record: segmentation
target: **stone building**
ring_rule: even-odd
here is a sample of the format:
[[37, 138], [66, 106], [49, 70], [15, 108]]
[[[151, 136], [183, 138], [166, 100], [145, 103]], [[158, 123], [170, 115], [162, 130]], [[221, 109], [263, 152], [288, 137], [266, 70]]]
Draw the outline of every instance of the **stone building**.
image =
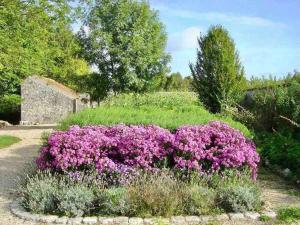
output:
[[84, 108], [89, 107], [90, 103], [90, 96], [87, 94], [79, 94], [67, 87], [51, 79], [43, 77], [37, 76], [31, 76], [24, 80], [21, 86], [21, 95], [22, 99], [21, 106], [21, 120], [20, 124], [28, 125], [37, 124], [52, 124], [58, 122], [67, 116], [71, 113], [78, 112]]

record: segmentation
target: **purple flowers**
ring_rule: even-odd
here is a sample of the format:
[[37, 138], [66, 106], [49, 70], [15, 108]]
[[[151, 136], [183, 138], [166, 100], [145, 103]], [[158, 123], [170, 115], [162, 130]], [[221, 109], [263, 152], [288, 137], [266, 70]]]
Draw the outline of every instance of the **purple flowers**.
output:
[[48, 140], [48, 145], [41, 148], [41, 153], [37, 160], [38, 167], [41, 169], [53, 169], [59, 171], [81, 171], [91, 167], [95, 168], [99, 173], [106, 172], [112, 173], [117, 172], [122, 174], [134, 169], [157, 170], [162, 166], [175, 167], [183, 169], [192, 169], [202, 172], [212, 172], [227, 168], [240, 168], [244, 166], [249, 166], [256, 177], [256, 168], [259, 161], [259, 157], [256, 151], [255, 146], [251, 140], [247, 139], [238, 131], [230, 127], [226, 124], [218, 122], [212, 122], [203, 126], [185, 126], [181, 127], [173, 134], [168, 130], [153, 125], [147, 126], [134, 126], [118, 125], [109, 127], [103, 126], [90, 126], [82, 128], [78, 126], [73, 126], [67, 131], [59, 131], [52, 133]]
[[203, 172], [214, 172], [226, 168], [240, 168], [244, 166], [249, 166], [253, 173], [254, 179], [256, 176], [257, 165], [259, 161], [259, 156], [252, 140], [245, 138], [242, 133], [228, 126], [227, 124], [218, 122], [210, 122], [209, 124], [202, 126], [184, 126], [179, 128], [176, 132], [173, 144], [174, 152], [174, 160], [178, 168], [186, 168], [190, 170], [194, 169]]

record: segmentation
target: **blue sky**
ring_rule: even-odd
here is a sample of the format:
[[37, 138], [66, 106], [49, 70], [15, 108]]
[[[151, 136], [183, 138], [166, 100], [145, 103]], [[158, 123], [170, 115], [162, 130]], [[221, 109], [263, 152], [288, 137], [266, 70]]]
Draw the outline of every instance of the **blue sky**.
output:
[[272, 74], [278, 77], [285, 75], [295, 69], [300, 70], [300, 0], [198, 0], [149, 0], [151, 7], [159, 11], [160, 18], [165, 25], [168, 35], [168, 41], [167, 50], [172, 56], [171, 68], [172, 72], [179, 72], [186, 76], [191, 74], [187, 63], [196, 61], [197, 36], [201, 33], [206, 33], [207, 29], [212, 25], [220, 24], [229, 30], [231, 36], [235, 42], [248, 78], [252, 75], [259, 76]]

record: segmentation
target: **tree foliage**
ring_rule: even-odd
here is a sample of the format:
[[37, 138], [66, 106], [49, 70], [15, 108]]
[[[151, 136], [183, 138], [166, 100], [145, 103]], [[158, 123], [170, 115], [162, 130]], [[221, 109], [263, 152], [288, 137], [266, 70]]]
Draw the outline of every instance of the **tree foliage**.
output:
[[165, 52], [167, 37], [164, 26], [159, 20], [157, 12], [151, 10], [149, 5], [146, 1], [128, 0], [95, 0], [90, 6], [89, 12], [83, 27], [79, 35], [84, 51], [87, 60], [98, 68], [98, 73], [103, 83], [109, 84], [108, 89], [116, 93], [130, 91], [137, 92], [146, 91], [150, 88], [155, 87], [160, 82], [159, 77], [166, 73], [168, 69], [167, 64], [169, 60], [169, 56]]
[[173, 73], [168, 76], [166, 80], [165, 87], [164, 89], [167, 91], [190, 91], [191, 89], [192, 78], [189, 76], [183, 78], [183, 76], [178, 72], [174, 73]]
[[75, 17], [75, 9], [71, 7], [69, 0], [0, 0], [0, 118], [6, 120], [13, 122], [18, 122], [20, 114], [20, 84], [22, 80], [29, 76], [34, 75], [46, 76], [54, 79], [67, 85], [80, 90], [80, 86], [77, 85], [77, 80], [82, 79], [89, 71], [89, 67], [85, 60], [81, 59], [78, 55], [80, 48], [78, 41], [72, 32], [71, 25]]
[[197, 51], [197, 60], [195, 64], [190, 64], [190, 67], [194, 81], [193, 82], [194, 87], [199, 96], [200, 101], [202, 101], [211, 112], [221, 112], [222, 106], [227, 105], [232, 103], [240, 93], [245, 83], [244, 70], [241, 64], [237, 50], [236, 50], [234, 42], [229, 35], [228, 31], [221, 26], [214, 26], [209, 29], [208, 34], [198, 38], [199, 49]]
[[2, 79], [10, 79], [14, 76], [18, 82], [30, 75], [40, 75], [50, 77], [66, 84], [72, 84], [73, 76], [85, 74], [88, 70], [88, 64], [78, 57], [79, 46], [71, 29], [71, 24], [74, 18], [73, 10], [68, 0], [2, 0], [0, 3], [0, 71]]

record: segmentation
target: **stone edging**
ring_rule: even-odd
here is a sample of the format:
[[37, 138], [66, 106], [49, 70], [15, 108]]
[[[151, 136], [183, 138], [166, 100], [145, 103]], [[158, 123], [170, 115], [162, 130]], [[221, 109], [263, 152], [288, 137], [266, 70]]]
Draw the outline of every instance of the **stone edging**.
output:
[[10, 208], [12, 213], [21, 219], [30, 221], [46, 223], [65, 224], [95, 224], [97, 223], [103, 225], [154, 225], [158, 224], [171, 225], [196, 225], [209, 222], [210, 221], [216, 221], [239, 220], [259, 220], [261, 215], [265, 215], [271, 218], [276, 218], [276, 214], [274, 211], [270, 210], [263, 211], [259, 213], [255, 212], [237, 213], [226, 213], [218, 215], [210, 216], [174, 216], [170, 218], [144, 218], [133, 217], [131, 218], [125, 217], [75, 217], [77, 218], [60, 217], [53, 215], [49, 215], [33, 214], [25, 210], [19, 203], [19, 198], [11, 203]]

